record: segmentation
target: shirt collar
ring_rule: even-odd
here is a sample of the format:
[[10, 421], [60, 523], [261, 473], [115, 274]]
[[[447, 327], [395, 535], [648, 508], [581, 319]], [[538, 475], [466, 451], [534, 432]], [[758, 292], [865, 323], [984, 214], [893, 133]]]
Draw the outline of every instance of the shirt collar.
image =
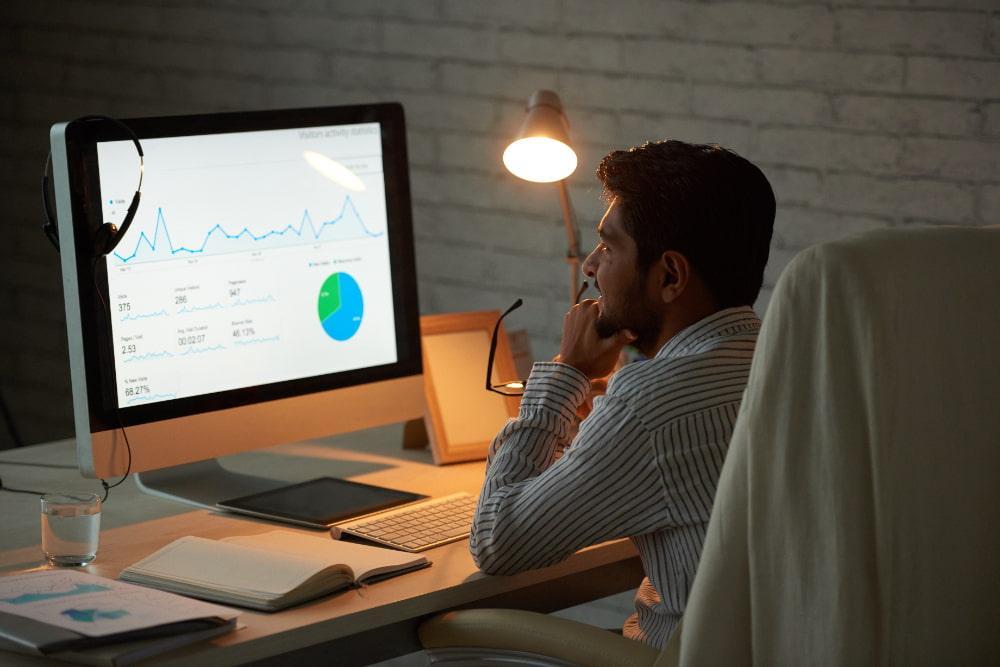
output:
[[708, 344], [716, 339], [736, 334], [757, 333], [760, 327], [760, 319], [750, 306], [740, 306], [720, 310], [685, 328], [668, 340], [655, 356], [655, 358], [673, 358], [685, 356], [702, 351]]

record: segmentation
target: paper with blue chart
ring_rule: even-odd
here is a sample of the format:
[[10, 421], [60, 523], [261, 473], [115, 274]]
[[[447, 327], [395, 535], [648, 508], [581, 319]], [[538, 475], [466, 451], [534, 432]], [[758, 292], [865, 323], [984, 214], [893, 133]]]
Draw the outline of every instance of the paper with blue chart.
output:
[[113, 580], [74, 570], [42, 570], [23, 574], [0, 577], [0, 612], [18, 615], [74, 631], [87, 636], [97, 637], [187, 620], [217, 616], [226, 619], [238, 617], [240, 613], [230, 608], [189, 599], [181, 596]]

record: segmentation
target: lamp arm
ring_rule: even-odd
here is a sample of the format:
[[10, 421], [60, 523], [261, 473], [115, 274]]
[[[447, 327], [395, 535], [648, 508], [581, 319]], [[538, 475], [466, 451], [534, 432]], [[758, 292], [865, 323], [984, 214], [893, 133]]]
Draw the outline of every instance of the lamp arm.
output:
[[574, 305], [579, 289], [581, 256], [579, 247], [580, 243], [580, 236], [575, 214], [569, 194], [565, 178], [557, 183], [559, 191], [564, 224], [568, 243], [566, 259], [570, 269], [570, 305]]

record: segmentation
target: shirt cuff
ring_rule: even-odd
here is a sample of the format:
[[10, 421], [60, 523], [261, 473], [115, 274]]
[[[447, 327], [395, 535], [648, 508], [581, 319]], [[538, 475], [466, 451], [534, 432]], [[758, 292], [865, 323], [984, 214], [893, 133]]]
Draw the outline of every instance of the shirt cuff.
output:
[[584, 401], [589, 393], [591, 385], [587, 376], [573, 366], [557, 362], [536, 362], [533, 366], [525, 387], [525, 392], [520, 402], [521, 417], [525, 417], [530, 412], [545, 410], [554, 412], [570, 423], [575, 417], [576, 410]]

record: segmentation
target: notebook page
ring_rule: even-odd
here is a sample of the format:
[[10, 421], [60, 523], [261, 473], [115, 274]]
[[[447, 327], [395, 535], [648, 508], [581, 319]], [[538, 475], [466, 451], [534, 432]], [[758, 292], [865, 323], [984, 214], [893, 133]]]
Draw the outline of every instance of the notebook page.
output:
[[179, 539], [131, 566], [128, 571], [180, 581], [205, 584], [207, 588], [214, 588], [241, 591], [256, 591], [272, 594], [285, 594], [325, 568], [327, 564], [308, 555], [281, 553], [231, 542], [188, 536]]
[[321, 537], [290, 531], [277, 530], [257, 535], [224, 538], [225, 542], [274, 551], [294, 556], [307, 556], [331, 565], [347, 565], [354, 575], [355, 579], [360, 581], [370, 574], [380, 571], [386, 572], [405, 569], [409, 567], [428, 562], [424, 556], [395, 550], [336, 540], [327, 536]]

